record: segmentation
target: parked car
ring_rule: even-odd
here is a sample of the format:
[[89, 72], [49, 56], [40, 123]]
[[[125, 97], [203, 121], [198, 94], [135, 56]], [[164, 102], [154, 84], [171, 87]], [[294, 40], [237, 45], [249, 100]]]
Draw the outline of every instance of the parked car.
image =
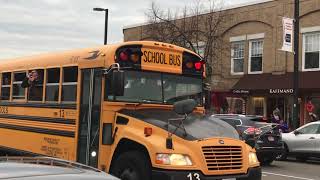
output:
[[94, 168], [86, 166], [81, 164], [54, 158], [44, 157], [0, 157], [0, 179], [12, 179], [35, 180], [82, 180], [86, 179], [95, 180], [119, 180], [118, 178], [114, 177]]
[[273, 162], [277, 157], [279, 155], [284, 151], [284, 147], [281, 138], [281, 131], [279, 125], [270, 123], [265, 123], [262, 116], [248, 115], [226, 114], [218, 114], [216, 115], [212, 115], [212, 117], [218, 118], [230, 124], [237, 130], [239, 134], [241, 139], [245, 140], [247, 144], [256, 149], [258, 159], [263, 165], [267, 165]]
[[304, 161], [308, 159], [310, 157], [320, 157], [320, 121], [315, 122], [309, 123], [289, 133], [284, 133], [282, 134], [282, 138], [284, 142], [285, 151], [284, 152], [279, 158], [279, 159], [284, 160], [286, 159], [288, 155], [292, 155], [296, 157], [297, 160]]

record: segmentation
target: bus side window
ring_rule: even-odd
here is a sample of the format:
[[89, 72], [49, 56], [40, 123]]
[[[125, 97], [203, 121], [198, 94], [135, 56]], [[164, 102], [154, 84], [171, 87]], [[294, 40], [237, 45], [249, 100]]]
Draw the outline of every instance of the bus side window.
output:
[[43, 95], [43, 87], [44, 71], [43, 69], [38, 69], [36, 70], [32, 70], [28, 72], [36, 71], [37, 75], [38, 75], [34, 82], [32, 86], [29, 87], [28, 92], [28, 100], [31, 101], [42, 101]]
[[77, 84], [78, 72], [78, 68], [76, 67], [64, 67], [63, 70], [63, 77], [62, 90], [62, 94], [61, 101], [64, 102], [75, 102], [77, 97]]
[[52, 69], [47, 69], [47, 76], [46, 89], [46, 93], [45, 100], [48, 102], [57, 102], [59, 99], [59, 92], [60, 74], [60, 68], [50, 68]]
[[25, 88], [21, 87], [21, 85], [23, 81], [26, 77], [26, 72], [14, 72], [13, 75], [13, 89], [12, 93], [13, 91], [12, 98], [14, 100], [20, 100], [25, 99]]
[[0, 100], [10, 100], [10, 96], [11, 80], [11, 72], [5, 72], [7, 73], [2, 73], [2, 83]]

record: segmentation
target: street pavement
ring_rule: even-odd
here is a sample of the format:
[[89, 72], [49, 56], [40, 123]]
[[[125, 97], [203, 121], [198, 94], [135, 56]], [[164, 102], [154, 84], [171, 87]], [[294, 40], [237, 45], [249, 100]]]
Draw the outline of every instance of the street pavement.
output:
[[263, 166], [262, 169], [263, 175], [262, 179], [265, 180], [320, 180], [320, 160], [312, 160], [305, 162], [299, 162], [293, 159], [289, 159], [291, 160], [283, 161], [275, 161], [269, 166]]

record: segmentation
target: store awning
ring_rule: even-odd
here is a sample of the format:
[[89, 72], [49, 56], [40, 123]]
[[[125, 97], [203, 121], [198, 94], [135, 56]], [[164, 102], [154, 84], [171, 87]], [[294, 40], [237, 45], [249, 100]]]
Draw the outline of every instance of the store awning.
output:
[[[293, 73], [288, 73], [280, 75], [274, 75], [270, 73], [266, 73], [264, 74], [249, 74], [245, 75], [233, 86], [232, 91], [235, 93], [248, 92], [274, 92], [278, 95], [277, 91], [283, 94], [293, 94]], [[312, 91], [320, 88], [320, 72], [299, 72], [299, 88], [303, 91]]]

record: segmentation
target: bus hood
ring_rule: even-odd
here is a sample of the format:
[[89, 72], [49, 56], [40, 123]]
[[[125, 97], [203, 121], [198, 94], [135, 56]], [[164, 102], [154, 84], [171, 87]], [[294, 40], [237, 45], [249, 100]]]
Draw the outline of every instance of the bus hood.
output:
[[[171, 132], [180, 137], [187, 140], [195, 140], [212, 138], [217, 137], [224, 137], [236, 139], [239, 139], [239, 136], [237, 132], [232, 126], [225, 122], [221, 120], [217, 119], [213, 119], [208, 116], [204, 115], [200, 113], [193, 113], [188, 116], [183, 122], [183, 127], [184, 125], [185, 130], [180, 126], [179, 128], [180, 121], [174, 120], [175, 119], [183, 119], [184, 117], [177, 114], [173, 110], [155, 109], [143, 109], [135, 110], [123, 109], [118, 112], [120, 113], [137, 119], [138, 119], [161, 128], [167, 131]], [[169, 125], [167, 124], [170, 120]]]

